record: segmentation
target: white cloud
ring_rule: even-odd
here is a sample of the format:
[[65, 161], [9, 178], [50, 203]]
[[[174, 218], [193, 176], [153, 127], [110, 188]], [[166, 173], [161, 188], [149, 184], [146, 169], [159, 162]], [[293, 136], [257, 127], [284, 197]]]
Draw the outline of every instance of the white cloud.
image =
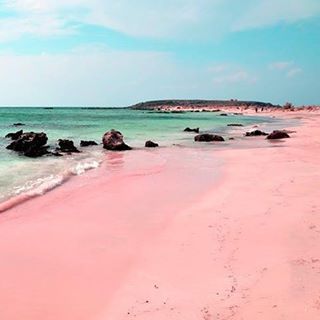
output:
[[315, 16], [320, 14], [320, 0], [260, 0], [258, 1], [252, 1], [250, 5], [248, 5], [245, 13], [241, 15], [232, 28], [235, 31], [239, 31], [268, 26], [280, 23], [292, 23], [297, 21]]
[[209, 73], [213, 76], [212, 80], [214, 84], [218, 84], [221, 85], [225, 84], [248, 83], [254, 83], [257, 81], [257, 77], [249, 71], [245, 70], [239, 66], [231, 64], [225, 63], [221, 63], [223, 64], [217, 64], [209, 67], [208, 69]]
[[277, 61], [279, 62], [274, 62], [269, 65], [269, 68], [273, 70], [283, 70], [287, 69], [294, 64], [293, 63], [292, 61]]
[[302, 73], [303, 70], [300, 68], [293, 68], [289, 70], [286, 75], [288, 78], [292, 78], [301, 73]]
[[292, 61], [277, 61], [279, 62], [274, 62], [269, 65], [269, 69], [272, 70], [280, 72], [284, 75], [289, 78], [292, 78], [299, 74], [303, 71], [301, 67], [296, 66], [294, 62]]
[[0, 55], [0, 87], [1, 105], [79, 105], [120, 106], [137, 101], [149, 94], [154, 94], [155, 89], [160, 88], [165, 79], [169, 77], [170, 72], [174, 72], [175, 67], [167, 54], [155, 52], [127, 52], [104, 49], [81, 48], [70, 53], [60, 54], [25, 55]]
[[256, 77], [253, 76], [248, 73], [249, 72], [243, 71], [236, 71], [236, 72], [225, 75], [223, 75], [217, 76], [213, 78], [213, 82], [216, 84], [232, 84], [244, 82], [248, 82], [252, 83], [256, 82]]
[[[47, 28], [46, 23], [47, 18], [52, 26], [47, 35], [73, 32], [71, 25], [78, 24], [90, 24], [112, 29], [125, 34], [138, 37], [169, 38], [191, 39], [196, 38], [203, 38], [208, 39], [231, 32], [272, 25], [281, 22], [290, 23], [320, 14], [320, 0], [244, 0], [236, 4], [234, 0], [165, 0], [159, 1], [141, 0], [137, 1], [125, 0], [6, 0], [3, 5], [4, 9], [16, 14], [17, 16], [9, 21], [1, 21], [6, 27], [1, 28], [7, 30], [6, 38], [2, 35], [2, 39], [10, 39], [10, 27], [13, 28], [13, 36], [17, 37], [17, 29], [22, 25], [19, 34], [32, 33], [39, 35], [38, 28]], [[16, 20], [17, 26], [12, 26]], [[29, 20], [26, 26], [25, 19]]]

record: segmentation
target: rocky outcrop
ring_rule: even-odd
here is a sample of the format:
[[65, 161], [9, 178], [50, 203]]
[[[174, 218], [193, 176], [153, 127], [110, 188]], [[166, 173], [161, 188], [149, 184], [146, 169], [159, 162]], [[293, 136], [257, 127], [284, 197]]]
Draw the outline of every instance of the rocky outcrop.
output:
[[158, 144], [154, 142], [149, 140], [150, 141], [146, 141], [145, 146], [147, 148], [154, 148], [159, 147], [159, 144]]
[[89, 141], [81, 140], [80, 145], [82, 147], [95, 146], [99, 144], [94, 141]]
[[274, 131], [268, 135], [266, 139], [270, 140], [277, 139], [281, 139], [290, 138], [289, 134], [284, 130], [276, 130]]
[[23, 130], [20, 130], [14, 133], [9, 133], [4, 137], [6, 138], [13, 139], [11, 140], [16, 140], [23, 134]]
[[199, 133], [200, 129], [201, 128], [190, 128], [188, 127], [184, 129], [184, 132], [192, 132]]
[[260, 130], [253, 130], [255, 131], [247, 132], [246, 132], [245, 136], [266, 136], [269, 134], [267, 133], [266, 133]]
[[113, 151], [122, 151], [131, 150], [132, 148], [126, 144], [124, 142], [122, 133], [113, 129], [105, 133], [102, 139], [103, 145], [105, 149]]
[[196, 136], [195, 136], [194, 140], [197, 142], [207, 142], [218, 141], [220, 142], [225, 141], [223, 137], [218, 135], [210, 134], [206, 133], [204, 134], [200, 134]]
[[42, 132], [43, 133], [39, 133], [30, 132], [26, 133], [21, 133], [11, 144], [7, 146], [7, 149], [22, 153], [23, 154], [28, 157], [39, 157], [48, 154], [48, 146], [46, 146], [47, 141], [48, 139], [46, 134]]
[[74, 142], [71, 140], [63, 139], [59, 139], [58, 142], [59, 148], [58, 146], [57, 151], [68, 153], [79, 153], [80, 151], [74, 146]]

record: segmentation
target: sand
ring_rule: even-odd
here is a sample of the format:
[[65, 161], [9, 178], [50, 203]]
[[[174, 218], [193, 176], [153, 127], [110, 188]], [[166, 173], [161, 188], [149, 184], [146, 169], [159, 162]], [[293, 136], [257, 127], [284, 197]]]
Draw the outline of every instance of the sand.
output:
[[320, 115], [316, 113], [300, 113], [303, 122], [287, 140], [272, 142], [259, 138], [252, 138], [254, 148], [206, 148], [194, 150], [187, 148], [173, 148], [108, 155], [103, 167], [75, 179], [41, 197], [35, 198], [0, 215], [0, 316], [1, 320], [38, 320], [64, 319], [68, 320], [139, 319], [243, 319], [247, 320], [294, 319], [320, 319], [320, 220], [319, 216], [320, 156]]

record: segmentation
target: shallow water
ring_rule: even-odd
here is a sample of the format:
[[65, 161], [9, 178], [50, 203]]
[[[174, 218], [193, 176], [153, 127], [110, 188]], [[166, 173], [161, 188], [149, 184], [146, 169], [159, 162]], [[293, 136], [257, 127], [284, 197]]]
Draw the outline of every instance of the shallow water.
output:
[[[0, 108], [0, 202], [22, 193], [35, 191], [40, 193], [62, 183], [73, 175], [81, 174], [87, 170], [99, 166], [105, 153], [101, 146], [86, 148], [82, 148], [81, 153], [60, 158], [50, 157], [45, 157], [37, 159], [28, 159], [4, 148], [11, 142], [3, 137], [9, 132], [14, 132], [21, 129], [25, 131], [46, 132], [49, 139], [48, 144], [54, 148], [59, 138], [74, 140], [77, 147], [81, 140], [94, 140], [100, 143], [103, 134], [113, 128], [119, 130], [124, 134], [126, 142], [134, 148], [142, 148], [145, 141], [150, 139], [158, 142], [161, 146], [168, 147], [174, 144], [190, 147], [200, 146], [193, 142], [193, 134], [183, 132], [184, 127], [200, 127], [201, 130], [229, 135], [225, 130], [242, 130], [244, 129], [227, 127], [227, 123], [241, 123], [245, 125], [260, 123], [271, 123], [275, 121], [269, 117], [261, 117], [234, 115], [223, 117], [216, 113], [201, 112], [197, 113], [162, 113], [125, 109], [96, 109], [74, 108], [57, 108], [51, 109], [27, 107], [23, 108]], [[24, 127], [14, 127], [13, 124], [18, 122], [25, 123]]]

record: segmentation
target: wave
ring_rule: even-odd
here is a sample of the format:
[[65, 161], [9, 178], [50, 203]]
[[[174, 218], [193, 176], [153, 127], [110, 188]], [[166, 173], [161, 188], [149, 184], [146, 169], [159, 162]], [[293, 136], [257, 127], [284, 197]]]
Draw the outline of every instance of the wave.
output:
[[83, 175], [86, 171], [100, 167], [101, 161], [93, 160], [78, 162], [75, 166], [74, 166], [64, 172], [60, 174], [54, 175], [52, 174], [45, 177], [39, 178], [28, 182], [22, 186], [16, 187], [11, 197], [0, 204], [0, 214], [18, 205], [35, 197], [44, 195], [46, 193], [60, 186], [74, 176]]

